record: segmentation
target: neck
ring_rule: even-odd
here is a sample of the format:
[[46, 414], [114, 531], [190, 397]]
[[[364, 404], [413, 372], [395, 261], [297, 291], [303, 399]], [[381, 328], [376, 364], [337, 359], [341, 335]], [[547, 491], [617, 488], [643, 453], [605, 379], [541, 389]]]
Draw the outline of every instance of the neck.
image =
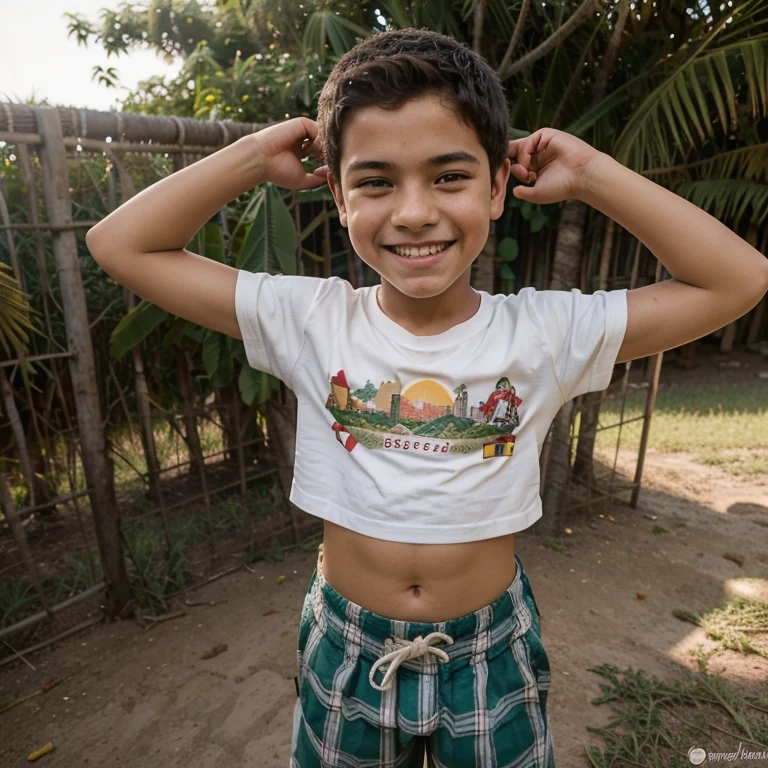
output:
[[445, 291], [437, 296], [426, 298], [413, 298], [404, 294], [383, 278], [377, 294], [378, 305], [383, 313], [399, 325], [413, 334], [418, 336], [437, 335], [460, 323], [464, 322], [476, 314], [480, 306], [480, 294], [469, 285], [470, 269]]

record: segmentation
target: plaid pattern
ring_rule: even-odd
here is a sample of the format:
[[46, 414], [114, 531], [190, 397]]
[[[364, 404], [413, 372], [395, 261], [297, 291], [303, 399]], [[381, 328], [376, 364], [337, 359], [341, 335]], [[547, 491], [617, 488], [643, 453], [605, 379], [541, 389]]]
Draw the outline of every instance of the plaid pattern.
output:
[[[345, 599], [322, 578], [322, 551], [303, 604], [298, 646], [298, 698], [295, 710], [291, 768], [422, 768], [426, 751], [429, 768], [554, 768], [553, 746], [547, 704], [550, 675], [549, 661], [542, 643], [539, 616], [530, 585], [516, 554], [517, 574], [508, 589], [492, 604], [460, 618], [434, 624], [398, 621], [379, 616]], [[370, 684], [368, 676], [374, 662], [394, 647], [386, 640], [394, 636], [410, 640], [440, 631], [454, 639], [454, 645], [437, 645], [449, 655], [448, 663], [429, 655], [401, 663], [391, 689], [380, 692]], [[376, 670], [375, 681], [380, 685], [386, 668]]]

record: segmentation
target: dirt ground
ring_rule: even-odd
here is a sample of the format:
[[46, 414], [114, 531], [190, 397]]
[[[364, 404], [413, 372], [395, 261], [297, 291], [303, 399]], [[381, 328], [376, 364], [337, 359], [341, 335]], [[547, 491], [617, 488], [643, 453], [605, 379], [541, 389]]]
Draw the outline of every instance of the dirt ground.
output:
[[[274, 564], [256, 563], [253, 573], [241, 570], [191, 594], [191, 600], [217, 603], [187, 608], [187, 616], [162, 623], [146, 633], [133, 620], [95, 627], [31, 656], [36, 672], [19, 661], [0, 670], [0, 703], [34, 691], [43, 684], [70, 675], [47, 694], [34, 697], [0, 716], [0, 764], [5, 768], [27, 764], [28, 753], [52, 741], [55, 749], [42, 760], [52, 768], [87, 764], [133, 768], [159, 765], [210, 768], [217, 766], [287, 767], [290, 747], [297, 626], [303, 595], [316, 558], [311, 553], [296, 553]], [[586, 728], [609, 722], [610, 708], [591, 705], [602, 679], [587, 669], [601, 663], [642, 669], [668, 680], [697, 664], [688, 651], [712, 646], [699, 629], [672, 616], [674, 608], [702, 611], [722, 605], [742, 576], [759, 577], [768, 589], [768, 478], [739, 477], [693, 463], [688, 456], [648, 453], [639, 510], [616, 504], [601, 517], [585, 513], [572, 521], [563, 552], [545, 546], [531, 533], [516, 537], [516, 549], [530, 577], [542, 615], [543, 637], [552, 665], [551, 714], [558, 768], [587, 767], [583, 745], [600, 743]], [[708, 668], [743, 686], [768, 688], [768, 659], [725, 651], [711, 658]], [[224, 652], [204, 661], [201, 655], [218, 644], [227, 644]], [[620, 456], [620, 464], [632, 469], [633, 456]], [[654, 536], [653, 525], [661, 525], [672, 533]], [[743, 566], [724, 556], [743, 558]]]

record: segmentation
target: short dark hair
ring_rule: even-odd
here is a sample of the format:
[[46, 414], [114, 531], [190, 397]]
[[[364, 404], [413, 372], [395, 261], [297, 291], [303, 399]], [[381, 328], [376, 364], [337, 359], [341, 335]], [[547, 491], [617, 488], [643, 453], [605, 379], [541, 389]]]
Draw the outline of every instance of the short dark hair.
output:
[[432, 93], [443, 95], [452, 103], [463, 120], [474, 129], [488, 156], [492, 177], [508, 155], [509, 116], [507, 103], [499, 77], [483, 58], [465, 45], [448, 36], [424, 29], [409, 29], [377, 33], [359, 43], [342, 57], [335, 66], [320, 94], [318, 106], [318, 125], [324, 148], [325, 161], [336, 180], [340, 182], [341, 141], [344, 122], [353, 109], [374, 105], [386, 109], [395, 109], [412, 99]]

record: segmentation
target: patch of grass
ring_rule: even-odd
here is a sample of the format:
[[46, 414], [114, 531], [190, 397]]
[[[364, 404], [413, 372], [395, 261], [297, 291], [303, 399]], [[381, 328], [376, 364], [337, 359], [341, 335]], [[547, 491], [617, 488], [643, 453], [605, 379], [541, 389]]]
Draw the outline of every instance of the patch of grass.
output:
[[191, 582], [193, 577], [189, 563], [183, 551], [193, 536], [198, 535], [198, 529], [187, 520], [182, 522], [187, 524], [171, 527], [171, 546], [166, 559], [165, 555], [165, 540], [162, 533], [160, 520], [154, 518], [125, 526], [122, 531], [128, 557], [133, 566], [131, 585], [134, 601], [139, 608], [153, 612], [164, 612], [168, 609], [164, 598], [181, 590]]
[[100, 562], [92, 550], [88, 549], [84, 557], [78, 554], [73, 557], [72, 569], [59, 580], [60, 585], [67, 596], [72, 596], [94, 585], [103, 578]]
[[213, 507], [212, 512], [212, 523], [214, 530], [227, 531], [229, 532], [236, 531], [245, 526], [245, 522], [247, 513], [243, 508], [241, 501], [235, 496], [224, 499]]
[[6, 579], [0, 580], [0, 627], [9, 626], [33, 613], [39, 605], [39, 600], [31, 579], [26, 575], [16, 579]]
[[[42, 578], [42, 588], [49, 605], [75, 595], [94, 585], [103, 578], [100, 562], [92, 550], [84, 550], [83, 554], [75, 552], [73, 555], [63, 558], [63, 573], [55, 578]], [[38, 594], [29, 576], [23, 575], [17, 578], [0, 579], [0, 628], [8, 627], [40, 611], [43, 607]]]
[[270, 543], [269, 547], [265, 548], [249, 548], [246, 554], [247, 562], [251, 563], [257, 561], [262, 560], [268, 563], [281, 562], [284, 558], [284, 552], [282, 547], [278, 541], [273, 538]]
[[[652, 418], [648, 449], [664, 452], [683, 452], [692, 454], [697, 462], [707, 465], [718, 466], [734, 475], [755, 475], [768, 472], [768, 407], [766, 401], [764, 384], [732, 385], [725, 389], [677, 390], [660, 389]], [[638, 450], [643, 421], [636, 421], [622, 427], [621, 446], [631, 451]], [[642, 416], [647, 392], [640, 390], [627, 398], [624, 414], [625, 419]], [[611, 399], [603, 404], [600, 415], [600, 426], [618, 422], [621, 405], [619, 399]], [[597, 432], [596, 447], [604, 449], [615, 448], [617, 428]]]
[[701, 615], [681, 610], [672, 611], [674, 615], [683, 620], [688, 621], [702, 627], [709, 638], [719, 642], [719, 646], [713, 652], [726, 649], [747, 653], [752, 653], [768, 658], [768, 603], [742, 598], [732, 598], [723, 608], [718, 608]]
[[757, 751], [768, 748], [768, 701], [764, 698], [745, 695], [718, 677], [708, 675], [700, 665], [698, 673], [685, 672], [682, 678], [667, 684], [641, 670], [620, 670], [608, 663], [589, 669], [608, 681], [600, 684], [602, 695], [593, 701], [595, 705], [610, 703], [615, 718], [603, 728], [589, 727], [589, 731], [598, 735], [604, 741], [605, 747], [586, 747], [586, 754], [590, 765], [596, 768], [623, 768], [630, 765], [639, 768], [691, 768], [688, 753], [693, 746], [704, 748], [707, 752], [734, 752], [741, 742], [746, 750]]

